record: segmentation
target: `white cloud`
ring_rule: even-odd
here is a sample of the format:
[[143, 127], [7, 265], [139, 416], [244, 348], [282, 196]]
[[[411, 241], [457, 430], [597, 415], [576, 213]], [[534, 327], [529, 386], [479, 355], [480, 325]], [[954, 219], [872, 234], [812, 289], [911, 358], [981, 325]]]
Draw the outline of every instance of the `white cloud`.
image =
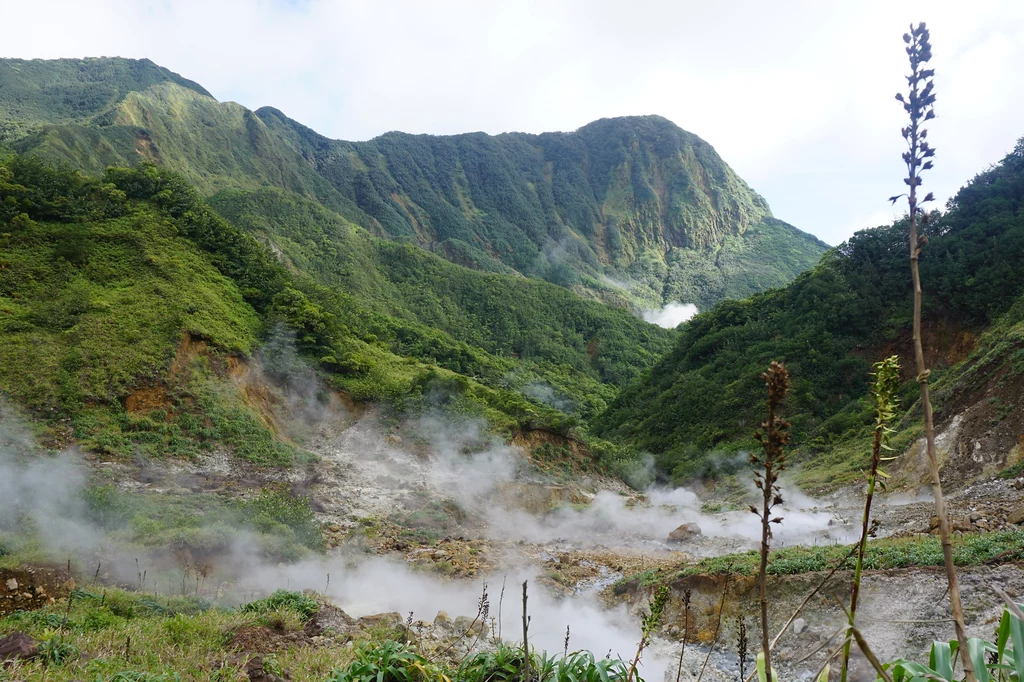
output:
[[829, 3], [798, 1], [709, 3], [642, 0], [633, 3], [568, 1], [387, 3], [250, 0], [95, 1], [39, 0], [4, 7], [4, 25], [15, 26], [0, 45], [1, 56], [38, 57], [118, 55], [149, 58], [203, 84], [220, 99], [234, 100], [252, 108], [270, 104], [328, 136], [363, 140], [389, 130], [436, 133], [568, 130], [604, 116], [658, 113], [708, 140], [737, 171], [770, 202], [776, 215], [835, 244], [850, 235], [857, 217], [877, 214], [901, 185], [901, 112], [892, 95], [903, 86], [906, 67], [900, 36], [911, 21], [927, 20], [933, 32], [938, 103], [932, 136], [939, 153], [928, 186], [943, 200], [973, 175], [1008, 152], [1024, 129], [1018, 122], [1024, 91], [1011, 85], [1024, 66], [1024, 4], [1013, 0], [974, 2], [967, 11], [962, 3], [918, 0]]

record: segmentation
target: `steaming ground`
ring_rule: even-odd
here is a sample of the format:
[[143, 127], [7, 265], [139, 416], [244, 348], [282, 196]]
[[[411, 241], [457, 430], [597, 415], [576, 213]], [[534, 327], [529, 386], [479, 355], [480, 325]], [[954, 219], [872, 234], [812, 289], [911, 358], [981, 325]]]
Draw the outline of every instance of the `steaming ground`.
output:
[[[220, 452], [193, 460], [86, 463], [81, 453], [43, 454], [5, 408], [0, 426], [0, 496], [11, 503], [0, 506], [0, 528], [15, 529], [33, 519], [53, 556], [74, 556], [76, 564], [99, 559], [112, 580], [131, 584], [147, 570], [147, 589], [176, 592], [181, 569], [168, 554], [142, 554], [121, 548], [83, 521], [81, 495], [90, 475], [117, 482], [121, 489], [148, 493], [241, 495], [269, 484], [286, 483], [297, 493], [310, 496], [320, 518], [350, 537], [372, 523], [393, 523], [423, 517], [445, 538], [432, 549], [390, 547], [368, 543], [344, 543], [325, 557], [281, 565], [265, 561], [249, 534], [238, 532], [214, 562], [209, 588], [196, 577], [196, 591], [237, 604], [281, 588], [316, 590], [355, 616], [394, 611], [430, 622], [438, 612], [473, 616], [484, 582], [489, 586], [492, 618], [506, 640], [521, 640], [521, 583], [530, 581], [531, 642], [539, 649], [561, 651], [567, 625], [571, 632], [570, 648], [628, 657], [636, 643], [638, 620], [621, 606], [608, 607], [599, 591], [624, 575], [650, 566], [757, 547], [760, 530], [756, 517], [747, 511], [706, 513], [700, 497], [692, 490], [653, 488], [639, 495], [616, 481], [596, 476], [562, 480], [533, 467], [523, 452], [489, 435], [474, 421], [451, 422], [434, 416], [395, 426], [370, 413], [355, 416], [336, 405], [311, 405], [308, 397], [285, 402], [293, 418], [289, 432], [307, 435], [304, 444], [316, 459], [286, 471], [259, 469]], [[856, 531], [843, 517], [856, 518], [856, 509], [839, 499], [824, 503], [799, 494], [786, 484], [785, 522], [776, 530], [774, 545], [850, 542]], [[431, 563], [450, 538], [453, 544], [474, 543], [484, 557], [472, 579], [451, 580], [432, 572]], [[660, 642], [647, 657], [643, 674], [651, 682], [674, 670], [677, 648]], [[682, 523], [697, 523], [702, 534], [680, 546], [667, 543], [667, 535]], [[732, 660], [713, 657], [709, 679], [732, 678]], [[706, 649], [691, 647], [684, 663], [684, 680], [699, 667]], [[891, 500], [912, 505], [915, 499]]]

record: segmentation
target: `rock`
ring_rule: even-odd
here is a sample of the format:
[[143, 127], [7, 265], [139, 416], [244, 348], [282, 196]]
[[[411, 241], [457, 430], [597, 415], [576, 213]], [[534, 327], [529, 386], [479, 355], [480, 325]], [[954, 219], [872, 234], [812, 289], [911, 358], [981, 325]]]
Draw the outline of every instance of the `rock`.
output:
[[1013, 483], [1013, 487], [1018, 490], [1024, 489], [1024, 478], [1017, 478]]
[[1010, 512], [1007, 518], [1007, 522], [1011, 524], [1024, 524], [1024, 505], [1017, 506], [1017, 508]]
[[357, 620], [358, 627], [363, 630], [378, 627], [393, 627], [404, 626], [404, 621], [400, 613], [396, 612], [389, 612], [370, 615], [362, 617]]
[[808, 629], [808, 625], [805, 619], [801, 618], [797, 618], [792, 625], [793, 632], [796, 634], [801, 634]]
[[982, 514], [979, 512], [972, 512], [969, 517], [971, 522], [976, 522], [982, 519]]
[[21, 659], [30, 659], [38, 656], [38, 641], [22, 633], [13, 633], [0, 639], [0, 660]]
[[18, 583], [15, 578], [11, 578], [6, 581], [6, 586], [9, 591], [14, 591], [18, 589]]
[[454, 626], [456, 633], [466, 633], [472, 636], [486, 632], [487, 626], [482, 621], [466, 616], [458, 616], [454, 622]]
[[940, 525], [940, 520], [937, 515], [933, 515], [930, 520], [929, 529], [930, 530], [938, 529]]
[[334, 605], [325, 603], [320, 605], [320, 610], [304, 625], [304, 631], [311, 636], [317, 636], [331, 631], [342, 636], [350, 636], [358, 629], [356, 620]]
[[445, 628], [451, 628], [453, 625], [452, 620], [446, 612], [442, 610], [438, 612], [433, 622], [435, 626]]
[[236, 668], [242, 668], [250, 682], [285, 682], [290, 679], [290, 675], [286, 671], [282, 677], [266, 669], [262, 655], [237, 654], [225, 660], [226, 664]]
[[702, 531], [696, 523], [690, 522], [681, 525], [669, 533], [667, 541], [671, 543], [682, 543], [702, 535]]

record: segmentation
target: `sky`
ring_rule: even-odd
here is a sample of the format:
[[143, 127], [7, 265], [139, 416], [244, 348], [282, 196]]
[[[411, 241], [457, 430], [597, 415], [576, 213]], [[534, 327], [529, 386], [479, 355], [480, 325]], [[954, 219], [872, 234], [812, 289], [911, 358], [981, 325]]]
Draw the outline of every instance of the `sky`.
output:
[[939, 153], [924, 186], [943, 202], [974, 175], [1001, 159], [1024, 133], [1024, 0], [922, 1], [757, 0], [501, 1], [185, 0], [0, 0], [5, 29], [0, 56], [28, 58], [103, 56], [146, 57], [203, 85], [222, 101], [235, 101], [254, 109], [268, 104], [329, 137], [361, 141], [391, 130], [430, 134], [569, 131], [602, 117], [657, 113], [707, 140], [748, 183], [768, 200], [774, 215], [835, 245], [862, 228], [890, 222], [897, 212], [886, 199], [902, 190], [903, 110], [894, 98], [908, 69], [901, 36], [911, 22], [926, 21], [932, 34], [937, 102], [929, 138]]

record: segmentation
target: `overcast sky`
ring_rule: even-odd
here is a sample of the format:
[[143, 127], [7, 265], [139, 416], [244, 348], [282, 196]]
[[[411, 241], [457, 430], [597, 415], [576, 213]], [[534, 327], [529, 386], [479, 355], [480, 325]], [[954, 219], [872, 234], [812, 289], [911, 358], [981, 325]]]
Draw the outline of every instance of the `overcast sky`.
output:
[[1024, 132], [1024, 0], [940, 2], [674, 0], [495, 2], [491, 1], [195, 0], [0, 0], [4, 29], [0, 56], [30, 58], [101, 56], [147, 57], [204, 85], [220, 100], [233, 100], [253, 109], [269, 104], [329, 137], [363, 141], [389, 130], [436, 133], [572, 130], [600, 117], [658, 113], [710, 142], [733, 168], [769, 201], [775, 215], [835, 245], [860, 228], [890, 221], [894, 214], [885, 198], [901, 190], [902, 109], [893, 98], [907, 69], [901, 36], [910, 21], [926, 20], [932, 32], [938, 116], [929, 135], [939, 152], [926, 186], [944, 200], [975, 174], [1003, 157]]

